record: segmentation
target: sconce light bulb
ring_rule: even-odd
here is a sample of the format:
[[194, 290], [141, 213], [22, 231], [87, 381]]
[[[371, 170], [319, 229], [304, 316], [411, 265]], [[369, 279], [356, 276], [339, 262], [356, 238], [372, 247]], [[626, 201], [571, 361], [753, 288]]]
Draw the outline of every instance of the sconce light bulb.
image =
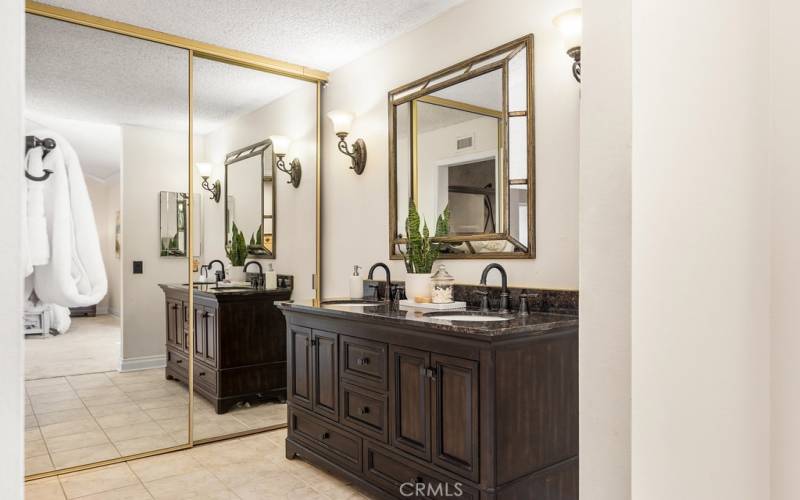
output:
[[213, 164], [208, 162], [197, 162], [196, 164], [198, 172], [201, 178], [205, 180], [209, 178], [212, 172], [213, 168]]
[[354, 116], [352, 113], [339, 110], [335, 110], [328, 113], [328, 118], [331, 120], [335, 134], [341, 138], [345, 137], [349, 134]]
[[284, 156], [288, 153], [290, 143], [290, 139], [285, 136], [276, 135], [269, 138], [272, 143], [273, 147], [273, 151], [275, 155], [282, 158]]
[[563, 12], [554, 18], [553, 23], [560, 31], [564, 40], [564, 45], [567, 52], [570, 52], [577, 48], [580, 48], [582, 44], [582, 9], [578, 8]]

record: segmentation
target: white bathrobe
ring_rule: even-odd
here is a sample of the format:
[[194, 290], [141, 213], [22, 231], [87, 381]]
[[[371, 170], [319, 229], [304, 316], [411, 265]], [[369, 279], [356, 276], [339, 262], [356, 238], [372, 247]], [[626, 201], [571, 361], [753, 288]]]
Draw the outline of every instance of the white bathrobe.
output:
[[[27, 181], [28, 187], [27, 210], [34, 220], [28, 227], [27, 241], [29, 246], [23, 265], [33, 265], [32, 287], [41, 302], [66, 307], [90, 306], [99, 303], [107, 293], [107, 279], [91, 202], [77, 154], [65, 138], [49, 130], [37, 130], [32, 134], [41, 138], [49, 137], [56, 141], [56, 147], [43, 160], [43, 169], [51, 170], [53, 174], [44, 182]], [[46, 222], [46, 241], [42, 242], [41, 230], [37, 224], [39, 209], [42, 208]], [[43, 247], [46, 243], [49, 247], [49, 257], [42, 261], [47, 252]], [[41, 190], [41, 197], [37, 196], [37, 190]], [[35, 148], [38, 152], [41, 157], [41, 148]], [[36, 176], [41, 172], [30, 172]]]

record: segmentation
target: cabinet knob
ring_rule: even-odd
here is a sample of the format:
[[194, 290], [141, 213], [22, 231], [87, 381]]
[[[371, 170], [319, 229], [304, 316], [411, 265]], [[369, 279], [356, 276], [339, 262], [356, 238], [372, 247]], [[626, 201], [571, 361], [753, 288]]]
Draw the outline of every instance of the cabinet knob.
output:
[[437, 375], [437, 371], [436, 368], [432, 368], [428, 367], [429, 368], [425, 368], [423, 373], [425, 377], [430, 378], [428, 379], [436, 380]]
[[178, 305], [176, 304], [172, 304], [171, 307], [173, 310], [177, 310], [178, 309]]
[[203, 318], [207, 318], [209, 317], [209, 313], [206, 311], [204, 311], [202, 315]]
[[370, 359], [367, 357], [357, 358], [357, 365], [364, 366], [369, 365]]
[[325, 440], [329, 438], [330, 436], [330, 435], [327, 431], [320, 433], [320, 438], [321, 440]]
[[182, 362], [182, 360], [181, 359], [177, 359], [176, 362], [177, 364], [181, 364]]
[[358, 413], [361, 415], [365, 415], [370, 413], [370, 409], [368, 406], [364, 406], [364, 407], [359, 408]]
[[202, 377], [206, 375], [206, 373], [205, 372], [201, 372], [197, 375], [201, 377]]

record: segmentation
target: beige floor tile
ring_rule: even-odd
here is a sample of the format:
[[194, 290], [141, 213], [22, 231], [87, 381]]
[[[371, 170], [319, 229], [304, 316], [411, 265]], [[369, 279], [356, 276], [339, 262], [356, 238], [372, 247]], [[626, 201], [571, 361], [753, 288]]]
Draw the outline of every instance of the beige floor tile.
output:
[[48, 450], [44, 440], [34, 440], [25, 443], [25, 452], [26, 458], [48, 454]]
[[102, 492], [91, 495], [81, 497], [77, 500], [150, 500], [153, 498], [147, 490], [142, 484], [138, 484], [126, 487], [109, 491]]
[[177, 398], [176, 394], [166, 388], [160, 387], [159, 388], [125, 393], [132, 401], [144, 401], [162, 398], [175, 398], [180, 400], [182, 399]]
[[119, 395], [118, 396], [124, 395], [124, 391], [113, 385], [107, 386], [96, 386], [76, 389], [75, 391], [80, 398], [85, 399], [83, 400], [105, 396]]
[[45, 403], [51, 403], [61, 401], [76, 400], [80, 399], [74, 391], [70, 389], [69, 391], [65, 391], [45, 394], [34, 395], [29, 398], [35, 413], [38, 404]]
[[47, 401], [39, 403], [32, 403], [35, 414], [37, 418], [43, 414], [68, 410], [80, 409], [85, 407], [83, 403], [80, 399], [68, 399], [70, 400], [54, 401]]
[[36, 415], [36, 419], [41, 427], [61, 422], [69, 422], [84, 419], [91, 416], [89, 412], [84, 406], [80, 408], [64, 410]]
[[229, 464], [216, 466], [207, 466], [205, 469], [211, 472], [219, 479], [230, 488], [243, 485], [256, 480], [265, 475], [280, 473], [284, 473], [283, 468], [276, 464], [263, 461]]
[[42, 433], [39, 427], [33, 427], [25, 430], [24, 438], [26, 443], [30, 441], [35, 441], [43, 439]]
[[173, 432], [186, 431], [188, 427], [188, 409], [184, 412], [180, 416], [172, 418], [162, 419], [155, 420], [165, 431], [172, 433]]
[[155, 420], [161, 420], [179, 417], [186, 419], [188, 415], [188, 405], [183, 406], [170, 406], [145, 410], [150, 417]]
[[85, 418], [85, 419], [66, 422], [61, 422], [47, 425], [40, 428], [45, 440], [50, 440], [57, 437], [73, 434], [88, 432], [99, 431], [100, 429], [95, 420], [91, 418]]
[[125, 401], [127, 402], [105, 405], [93, 406], [87, 410], [96, 418], [116, 414], [130, 412], [141, 411], [141, 408], [135, 403], [131, 401]]
[[113, 441], [122, 441], [137, 438], [156, 435], [163, 434], [164, 430], [153, 420], [139, 423], [124, 425], [117, 427], [106, 428], [104, 429], [107, 436]]
[[172, 406], [185, 407], [187, 404], [186, 400], [173, 396], [164, 397], [142, 400], [138, 400], [136, 404], [142, 409], [146, 410], [158, 408], [162, 408]]
[[51, 453], [67, 451], [80, 448], [83, 448], [110, 443], [107, 437], [103, 430], [97, 430], [64, 435], [47, 439], [46, 444]]
[[31, 380], [26, 380], [25, 385], [26, 393], [29, 395], [44, 394], [50, 392], [67, 391], [71, 391], [72, 388], [65, 377], [50, 377]]
[[180, 452], [166, 454], [150, 457], [129, 462], [129, 466], [142, 482], [149, 482], [161, 479], [167, 477], [179, 475], [201, 470], [202, 466], [192, 458]]
[[25, 475], [29, 475], [52, 471], [54, 468], [53, 464], [49, 455], [45, 454], [26, 458], [25, 463]]
[[279, 472], [258, 475], [251, 481], [233, 486], [231, 489], [243, 500], [281, 499], [288, 498], [298, 498], [296, 492], [304, 490], [309, 486], [294, 476]]
[[112, 444], [108, 443], [84, 448], [80, 448], [61, 452], [51, 452], [51, 456], [54, 466], [59, 469], [80, 465], [83, 465], [110, 459], [117, 458], [121, 456], [117, 450]]
[[138, 484], [139, 480], [130, 469], [126, 463], [123, 463], [65, 475], [59, 477], [62, 487], [68, 498], [71, 499], [117, 489], [124, 487]]
[[[114, 393], [110, 394], [105, 394], [82, 398], [82, 400], [86, 407], [91, 408], [116, 404], [130, 403], [132, 401], [126, 394], [122, 393], [117, 394]], [[34, 409], [36, 410], [35, 404]]]
[[64, 500], [66, 497], [63, 491], [58, 478], [56, 477], [52, 477], [50, 478], [42, 479], [25, 483], [25, 500]]
[[75, 389], [98, 387], [109, 387], [113, 386], [111, 380], [107, 377], [105, 373], [90, 373], [92, 374], [76, 375], [66, 377], [69, 384]]
[[25, 418], [25, 430], [35, 429], [39, 427], [39, 423], [38, 420], [35, 415], [31, 414], [32, 415], [26, 415]]
[[140, 437], [132, 439], [114, 442], [115, 446], [123, 456], [125, 456], [167, 448], [174, 446], [181, 443], [176, 442], [174, 438], [168, 434], [163, 433], [157, 435]]
[[264, 460], [264, 456], [263, 452], [251, 448], [238, 440], [233, 440], [194, 447], [188, 451], [189, 455], [205, 466], [220, 466], [232, 464], [238, 464], [250, 462], [255, 462]]
[[146, 412], [138, 409], [134, 411], [112, 414], [96, 418], [97, 423], [104, 429], [129, 425], [139, 424], [154, 421]]
[[214, 500], [237, 499], [236, 495], [208, 471], [200, 470], [165, 478], [145, 483], [145, 486], [155, 499], [182, 500], [180, 499], [199, 498]]

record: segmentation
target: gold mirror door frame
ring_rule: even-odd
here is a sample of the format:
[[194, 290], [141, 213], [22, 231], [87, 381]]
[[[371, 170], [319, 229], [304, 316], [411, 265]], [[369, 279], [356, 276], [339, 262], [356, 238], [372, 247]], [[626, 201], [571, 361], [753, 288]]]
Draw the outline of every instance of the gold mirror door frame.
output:
[[[188, 59], [188, 163], [186, 167], [188, 172], [188, 189], [187, 217], [189, 221], [187, 270], [188, 292], [188, 309], [193, 310], [193, 238], [194, 225], [193, 210], [194, 181], [193, 176], [194, 157], [193, 152], [193, 60], [196, 56], [307, 81], [316, 84], [316, 176], [316, 273], [314, 277], [314, 289], [317, 302], [321, 299], [322, 272], [321, 222], [321, 90], [328, 77], [326, 72], [241, 51], [226, 48], [79, 12], [26, 0], [26, 13], [134, 38], [158, 43], [186, 50]], [[50, 471], [26, 476], [25, 481], [54, 476], [190, 448], [194, 445], [192, 424], [194, 398], [193, 371], [194, 314], [189, 314], [188, 354], [189, 358], [188, 388], [189, 392], [188, 431], [188, 442], [184, 444]], [[228, 439], [235, 436], [225, 436], [221, 439]]]
[[[392, 90], [388, 94], [389, 148], [389, 250], [391, 259], [404, 259], [398, 247], [406, 242], [406, 238], [398, 237], [402, 222], [398, 220], [398, 108], [405, 104], [411, 105], [408, 114], [410, 176], [408, 190], [419, 207], [419, 182], [417, 146], [417, 105], [421, 102], [498, 118], [500, 123], [498, 127], [499, 143], [497, 164], [500, 168], [499, 175], [501, 186], [498, 195], [502, 209], [497, 218], [500, 231], [438, 237], [432, 239], [443, 243], [462, 244], [469, 249], [469, 253], [440, 254], [440, 259], [484, 259], [535, 258], [535, 140], [533, 64], [533, 35], [529, 34]], [[498, 70], [502, 72], [502, 112], [442, 98], [431, 94], [455, 85]], [[509, 140], [509, 125], [511, 120], [524, 119], [526, 126], [526, 179], [514, 179], [509, 174], [510, 145]], [[509, 229], [510, 213], [509, 193], [512, 185], [527, 189], [527, 245], [521, 242], [511, 234]], [[525, 49], [525, 109], [509, 109], [509, 63]], [[514, 248], [513, 252], [475, 251], [474, 247], [478, 242], [506, 242]]]

